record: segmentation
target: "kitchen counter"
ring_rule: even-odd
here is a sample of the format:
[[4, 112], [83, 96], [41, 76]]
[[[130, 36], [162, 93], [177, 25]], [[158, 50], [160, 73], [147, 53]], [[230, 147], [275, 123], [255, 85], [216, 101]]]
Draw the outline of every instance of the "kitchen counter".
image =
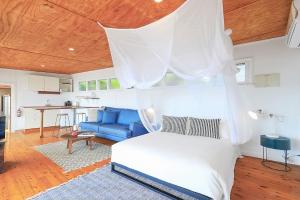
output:
[[24, 109], [33, 109], [39, 111], [40, 111], [40, 137], [43, 138], [44, 136], [44, 112], [48, 110], [64, 110], [68, 109], [69, 110], [73, 110], [73, 122], [75, 125], [76, 121], [76, 110], [79, 109], [96, 109], [100, 107], [82, 106], [23, 106]]
[[99, 108], [99, 107], [83, 106], [24, 106], [22, 107], [26, 109], [27, 108], [38, 110], [50, 110], [65, 109], [86, 109]]

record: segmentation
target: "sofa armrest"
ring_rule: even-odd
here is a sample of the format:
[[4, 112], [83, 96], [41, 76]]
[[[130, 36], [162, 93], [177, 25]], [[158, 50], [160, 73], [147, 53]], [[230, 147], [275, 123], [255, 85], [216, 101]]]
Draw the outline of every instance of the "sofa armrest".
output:
[[132, 134], [131, 138], [132, 137], [134, 137], [148, 133], [148, 132], [144, 126], [143, 126], [142, 122], [133, 122], [131, 123], [130, 124], [129, 129], [131, 130]]

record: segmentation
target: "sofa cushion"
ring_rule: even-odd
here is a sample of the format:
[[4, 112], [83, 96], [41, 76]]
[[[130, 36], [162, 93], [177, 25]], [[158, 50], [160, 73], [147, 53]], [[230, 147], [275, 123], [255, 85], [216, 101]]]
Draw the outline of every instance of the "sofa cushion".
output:
[[105, 124], [112, 124], [116, 123], [118, 116], [118, 112], [110, 111], [105, 110], [103, 113], [102, 123]]
[[121, 110], [125, 110], [123, 108], [119, 108], [109, 107], [105, 107], [104, 110], [109, 111], [120, 112]]
[[81, 130], [91, 131], [98, 132], [99, 130], [99, 125], [101, 125], [97, 122], [81, 122], [79, 126], [80, 126]]
[[119, 124], [126, 125], [130, 125], [130, 123], [135, 122], [141, 121], [140, 120], [140, 118], [138, 112], [135, 110], [125, 109], [120, 111], [117, 123]]
[[103, 115], [104, 111], [102, 110], [97, 110], [97, 122], [101, 123], [103, 119]]
[[130, 137], [131, 131], [129, 130], [129, 126], [117, 124], [101, 124], [99, 127], [99, 132], [101, 133], [113, 135], [124, 138]]

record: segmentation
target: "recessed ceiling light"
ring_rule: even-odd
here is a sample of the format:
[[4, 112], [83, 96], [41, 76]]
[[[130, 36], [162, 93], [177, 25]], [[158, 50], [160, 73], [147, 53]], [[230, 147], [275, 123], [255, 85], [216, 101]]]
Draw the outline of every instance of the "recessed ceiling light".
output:
[[43, 64], [39, 65], [44, 68], [46, 66]]
[[67, 49], [70, 51], [75, 51], [75, 49], [71, 47]]
[[164, 0], [153, 0], [157, 3], [159, 3], [163, 1]]

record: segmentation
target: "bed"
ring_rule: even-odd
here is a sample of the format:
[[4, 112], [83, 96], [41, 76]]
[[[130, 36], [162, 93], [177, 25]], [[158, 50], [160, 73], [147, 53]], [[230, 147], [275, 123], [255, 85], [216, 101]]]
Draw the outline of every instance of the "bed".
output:
[[164, 132], [154, 132], [118, 143], [112, 146], [112, 171], [116, 166], [120, 166], [133, 172], [136, 172], [179, 188], [217, 200], [226, 200], [230, 199], [230, 194], [234, 179], [234, 169], [238, 153], [237, 147], [233, 146], [228, 140], [197, 136], [190, 136]]

